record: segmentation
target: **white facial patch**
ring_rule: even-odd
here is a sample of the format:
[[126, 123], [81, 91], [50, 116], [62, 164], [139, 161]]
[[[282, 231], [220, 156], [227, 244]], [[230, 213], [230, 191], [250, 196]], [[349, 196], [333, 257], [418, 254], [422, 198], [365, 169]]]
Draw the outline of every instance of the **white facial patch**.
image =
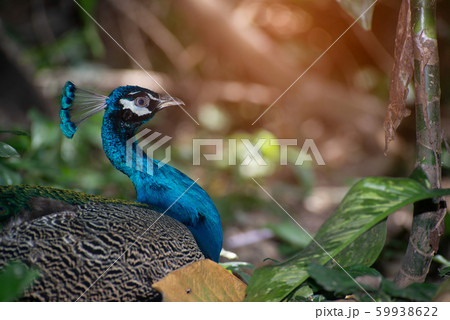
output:
[[134, 101], [135, 100], [131, 101], [127, 99], [120, 99], [120, 103], [123, 105], [123, 109], [128, 109], [132, 111], [135, 114], [139, 116], [142, 116], [151, 114], [151, 111], [146, 108], [138, 107], [135, 105]]

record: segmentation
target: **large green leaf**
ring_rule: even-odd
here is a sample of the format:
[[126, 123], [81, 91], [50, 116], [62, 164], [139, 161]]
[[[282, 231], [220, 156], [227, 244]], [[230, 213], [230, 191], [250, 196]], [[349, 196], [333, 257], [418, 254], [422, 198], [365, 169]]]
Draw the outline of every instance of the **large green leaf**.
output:
[[313, 242], [296, 255], [282, 263], [276, 265], [263, 267], [255, 270], [247, 289], [247, 301], [280, 301], [285, 298], [302, 283], [308, 278], [307, 266], [312, 262], [323, 265], [345, 249], [362, 234], [384, 219], [390, 214], [407, 205], [421, 200], [450, 194], [450, 189], [429, 190], [414, 179], [402, 178], [369, 177], [361, 180], [351, 188], [336, 211], [320, 228]]
[[374, 5], [377, 0], [336, 0], [344, 10], [355, 19], [359, 18], [359, 22], [365, 30], [370, 30], [371, 28], [372, 18], [374, 9]]
[[328, 264], [333, 265], [337, 263], [342, 266], [357, 265], [362, 265], [369, 266], [374, 263], [380, 254], [384, 246], [387, 230], [386, 220], [383, 220], [362, 234], [334, 257], [334, 260], [330, 260]]

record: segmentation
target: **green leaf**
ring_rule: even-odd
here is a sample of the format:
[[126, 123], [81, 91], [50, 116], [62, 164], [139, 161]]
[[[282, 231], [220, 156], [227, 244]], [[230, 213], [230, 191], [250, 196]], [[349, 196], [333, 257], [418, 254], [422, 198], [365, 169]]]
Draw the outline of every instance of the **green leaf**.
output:
[[370, 30], [371, 26], [375, 0], [337, 0], [341, 7], [351, 16], [355, 19], [358, 19], [360, 16], [359, 22], [365, 30]]
[[[338, 298], [344, 295], [352, 294], [354, 298], [360, 301], [371, 301], [372, 298], [378, 301], [390, 301], [394, 300], [409, 301], [430, 301], [438, 289], [437, 285], [425, 283], [420, 284], [416, 283], [405, 288], [399, 288], [391, 281], [385, 279], [377, 270], [364, 266], [359, 265], [348, 267], [344, 270], [336, 267], [332, 268], [328, 268], [317, 264], [311, 264], [308, 268], [308, 272], [311, 278], [314, 279], [321, 289], [335, 294]], [[370, 292], [368, 296], [366, 291]]]
[[423, 185], [427, 188], [430, 188], [431, 186], [430, 182], [426, 174], [422, 168], [423, 167], [417, 166], [408, 177], [417, 181]]
[[314, 295], [312, 301], [310, 302], [323, 302], [328, 300], [322, 295]]
[[349, 191], [334, 214], [322, 225], [317, 234], [314, 242], [291, 258], [277, 265], [267, 266], [255, 270], [248, 287], [246, 301], [280, 301], [284, 299], [308, 278], [307, 267], [311, 262], [323, 265], [346, 248], [361, 235], [378, 223], [385, 219], [392, 213], [405, 206], [424, 199], [442, 196], [450, 194], [450, 189], [429, 190], [415, 180], [404, 178], [367, 177], [357, 182]]
[[365, 232], [352, 242], [343, 250], [336, 255], [333, 260], [328, 261], [330, 265], [334, 265], [338, 263], [345, 266], [352, 265], [364, 265], [369, 266], [374, 263], [382, 251], [385, 242], [387, 231], [386, 221], [385, 219]]
[[449, 275], [450, 275], [450, 266], [446, 267], [445, 267], [439, 270], [441, 278], [442, 277]]
[[15, 262], [8, 265], [1, 271], [0, 276], [0, 301], [13, 301], [19, 298], [23, 293], [25, 289], [29, 287], [34, 280], [39, 276], [39, 272], [34, 269], [29, 269], [24, 263]]
[[298, 290], [297, 289], [293, 296], [290, 300], [293, 301], [311, 301], [314, 294], [314, 293], [310, 286], [306, 285], [302, 285]]
[[253, 269], [256, 267], [255, 266], [249, 263], [245, 262], [241, 262], [233, 261], [234, 262], [230, 262], [220, 263], [220, 265], [229, 271], [233, 272], [241, 277], [241, 278], [246, 284], [248, 283], [250, 279], [250, 275], [244, 272], [242, 269]]
[[0, 133], [8, 133], [16, 135], [29, 136], [30, 136], [29, 132], [28, 132], [21, 130], [0, 130]]
[[[362, 286], [366, 290], [370, 290], [377, 289], [377, 285], [375, 288], [368, 285], [367, 277], [378, 278], [378, 285], [381, 281], [381, 275], [376, 270], [362, 266], [356, 266], [345, 270], [338, 268], [329, 268], [316, 264], [311, 264], [307, 270], [309, 275], [321, 286], [328, 291], [338, 294], [351, 294], [356, 291], [360, 291]], [[357, 278], [363, 279], [364, 275], [366, 278], [364, 281], [359, 281]], [[376, 283], [377, 281], [372, 281]]]
[[431, 301], [434, 295], [436, 294], [438, 287], [437, 285], [429, 283], [414, 283], [404, 288], [400, 288], [395, 285], [392, 281], [387, 280], [383, 280], [381, 286], [382, 290], [386, 292], [389, 296], [398, 298], [402, 298], [411, 301]]
[[3, 142], [0, 142], [0, 157], [20, 157], [20, 154], [11, 146], [10, 145]]
[[326, 290], [334, 293], [340, 295], [345, 294], [349, 294], [358, 289], [358, 284], [354, 282], [353, 278], [348, 275], [341, 269], [333, 269], [322, 266], [318, 264], [311, 264], [307, 269], [309, 276], [317, 282], [321, 286]]
[[450, 267], [450, 261], [449, 261], [444, 257], [443, 256], [438, 254], [433, 257], [433, 261], [434, 261], [448, 267]]

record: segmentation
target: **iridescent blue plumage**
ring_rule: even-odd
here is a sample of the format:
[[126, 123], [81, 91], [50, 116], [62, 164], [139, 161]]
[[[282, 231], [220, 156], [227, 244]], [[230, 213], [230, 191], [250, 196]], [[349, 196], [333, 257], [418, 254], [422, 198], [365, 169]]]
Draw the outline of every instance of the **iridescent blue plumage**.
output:
[[[127, 150], [131, 146], [126, 141], [131, 141], [141, 126], [152, 118], [156, 112], [168, 106], [180, 104], [180, 102], [168, 96], [158, 94], [147, 89], [136, 86], [124, 86], [116, 88], [108, 97], [96, 95], [97, 106], [92, 107], [84, 106], [84, 113], [91, 115], [105, 109], [102, 128], [102, 138], [104, 151], [114, 167], [128, 176], [135, 186], [138, 202], [149, 204], [157, 210], [174, 218], [186, 225], [192, 233], [200, 248], [207, 258], [218, 261], [222, 243], [222, 230], [220, 218], [216, 208], [208, 195], [201, 187], [188, 177], [168, 164], [161, 166], [158, 161], [150, 158], [144, 153], [139, 157], [141, 153], [140, 147], [134, 141], [130, 150], [133, 161], [127, 165]], [[74, 119], [73, 115], [78, 111], [74, 107], [79, 90], [70, 82], [66, 82], [61, 100], [61, 129], [67, 137], [71, 138], [77, 129], [77, 124], [88, 117], [83, 116]]]
[[61, 122], [60, 127], [64, 135], [69, 138], [72, 138], [76, 131], [79, 124], [94, 114], [102, 110], [106, 107], [106, 101], [107, 97], [102, 95], [91, 92], [77, 87], [71, 82], [67, 81], [62, 91], [60, 116]]
[[72, 138], [75, 133], [77, 128], [75, 124], [69, 120], [71, 119], [70, 112], [70, 108], [73, 102], [76, 86], [71, 82], [67, 82], [63, 89], [61, 100], [61, 105], [60, 116], [61, 122], [60, 127], [64, 135], [68, 137], [68, 138]]

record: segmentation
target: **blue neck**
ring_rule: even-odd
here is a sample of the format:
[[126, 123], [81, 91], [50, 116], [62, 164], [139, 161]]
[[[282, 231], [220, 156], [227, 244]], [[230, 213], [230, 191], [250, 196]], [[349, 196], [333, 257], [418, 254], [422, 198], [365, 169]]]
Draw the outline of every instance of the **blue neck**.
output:
[[217, 262], [222, 246], [222, 230], [220, 218], [216, 208], [208, 195], [201, 187], [188, 177], [176, 169], [168, 165], [158, 166], [159, 161], [149, 158], [134, 141], [132, 148], [128, 147], [130, 157], [127, 164], [127, 141], [135, 136], [137, 129], [133, 127], [126, 127], [106, 111], [103, 121], [102, 132], [102, 138], [104, 151], [114, 167], [128, 176], [134, 184], [137, 194], [137, 201], [152, 206], [158, 211], [167, 215], [179, 221], [188, 227], [196, 240], [205, 257]]

